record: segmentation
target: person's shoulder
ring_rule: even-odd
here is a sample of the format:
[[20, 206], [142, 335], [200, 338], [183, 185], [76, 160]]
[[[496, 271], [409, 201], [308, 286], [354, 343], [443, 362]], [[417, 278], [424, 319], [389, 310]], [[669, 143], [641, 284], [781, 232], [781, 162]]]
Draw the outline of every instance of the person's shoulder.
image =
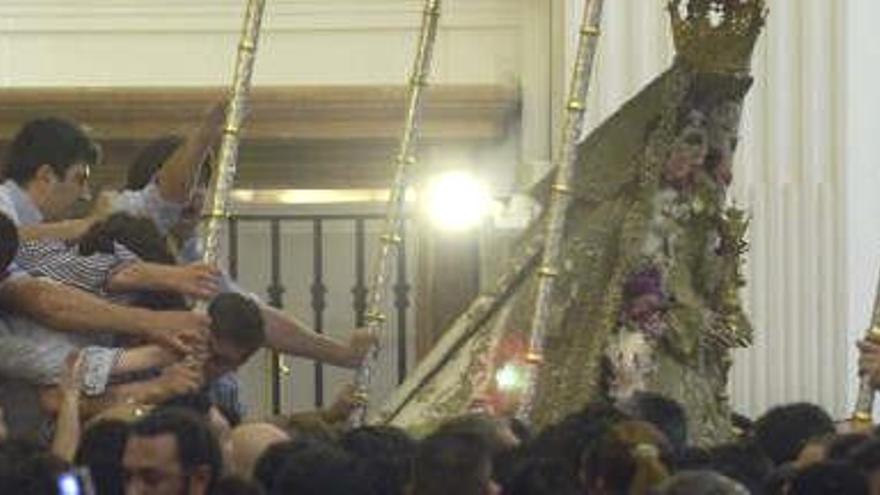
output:
[[7, 181], [2, 183], [0, 183], [0, 213], [5, 214], [17, 227], [20, 223], [12, 190]]

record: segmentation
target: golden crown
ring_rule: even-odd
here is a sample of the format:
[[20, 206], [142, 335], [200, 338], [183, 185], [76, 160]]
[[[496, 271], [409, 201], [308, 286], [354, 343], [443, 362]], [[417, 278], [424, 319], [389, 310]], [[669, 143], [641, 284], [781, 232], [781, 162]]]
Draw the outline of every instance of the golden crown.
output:
[[669, 4], [674, 41], [678, 54], [697, 69], [702, 71], [721, 73], [745, 73], [749, 71], [750, 60], [758, 36], [765, 22], [767, 12], [764, 0], [671, 0]]

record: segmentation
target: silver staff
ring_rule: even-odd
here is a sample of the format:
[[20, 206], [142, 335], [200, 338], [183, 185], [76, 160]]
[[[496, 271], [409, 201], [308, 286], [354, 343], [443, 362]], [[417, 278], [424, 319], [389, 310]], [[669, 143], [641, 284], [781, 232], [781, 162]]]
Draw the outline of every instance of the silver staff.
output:
[[[411, 169], [415, 162], [414, 152], [420, 114], [422, 97], [430, 69], [440, 13], [440, 0], [425, 0], [419, 44], [408, 87], [408, 104], [405, 124], [399, 147], [397, 158], [397, 171], [391, 188], [380, 249], [375, 259], [366, 314], [367, 327], [374, 335], [381, 331], [386, 318], [382, 313], [383, 307], [383, 297], [390, 274], [390, 268], [393, 264], [394, 247], [398, 246], [402, 240], [400, 234], [406, 191], [409, 184]], [[355, 376], [356, 395], [360, 400], [360, 405], [352, 414], [350, 421], [353, 425], [361, 425], [365, 420], [367, 398], [372, 376], [372, 367], [378, 356], [377, 346], [367, 356], [359, 367]]]
[[539, 370], [543, 359], [545, 338], [550, 312], [550, 303], [555, 280], [559, 273], [561, 247], [567, 213], [571, 202], [571, 188], [577, 151], [577, 144], [583, 128], [585, 105], [598, 39], [603, 0], [586, 0], [578, 40], [578, 49], [570, 84], [566, 114], [554, 183], [551, 187], [552, 191], [547, 220], [542, 263], [538, 271], [539, 282], [526, 361], [527, 371], [524, 393], [520, 400], [517, 416], [521, 419], [528, 421], [535, 396]]

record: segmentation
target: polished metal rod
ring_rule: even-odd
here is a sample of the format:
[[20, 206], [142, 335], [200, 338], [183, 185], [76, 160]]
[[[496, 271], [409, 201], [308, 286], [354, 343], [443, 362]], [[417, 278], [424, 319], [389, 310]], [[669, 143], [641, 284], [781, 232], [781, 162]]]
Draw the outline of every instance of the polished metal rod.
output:
[[[406, 193], [410, 180], [412, 169], [416, 162], [414, 152], [419, 126], [421, 103], [430, 70], [440, 14], [441, 0], [425, 0], [422, 23], [416, 55], [408, 87], [408, 101], [405, 123], [396, 160], [396, 172], [390, 193], [380, 248], [375, 258], [369, 288], [365, 318], [368, 329], [376, 335], [380, 334], [386, 321], [383, 298], [387, 290], [394, 256], [401, 241], [401, 230]], [[378, 357], [378, 347], [374, 347], [358, 368], [355, 379], [356, 393], [360, 400], [360, 405], [351, 416], [350, 423], [356, 426], [365, 423], [367, 402], [375, 362]]]
[[536, 391], [538, 376], [544, 357], [544, 345], [550, 313], [550, 306], [556, 279], [560, 271], [561, 249], [567, 214], [571, 201], [574, 164], [577, 158], [577, 144], [583, 129], [586, 98], [597, 47], [603, 0], [586, 0], [578, 40], [576, 57], [571, 77], [561, 144], [556, 162], [556, 174], [551, 190], [541, 265], [538, 270], [539, 281], [527, 355], [525, 357], [526, 379], [516, 416], [527, 422], [530, 418]]

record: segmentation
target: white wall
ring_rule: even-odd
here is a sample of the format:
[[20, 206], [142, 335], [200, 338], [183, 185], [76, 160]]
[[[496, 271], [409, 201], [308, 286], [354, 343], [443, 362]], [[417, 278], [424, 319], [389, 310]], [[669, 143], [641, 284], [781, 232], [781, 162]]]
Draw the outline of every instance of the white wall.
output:
[[[245, 1], [241, 0], [197, 0], [184, 2], [173, 0], [19, 0], [0, 3], [0, 55], [0, 73], [6, 86], [133, 85], [190, 85], [221, 84], [228, 80]], [[267, 2], [265, 32], [255, 75], [255, 84], [350, 84], [401, 83], [405, 78], [414, 48], [413, 39], [421, 18], [421, 0], [282, 0]], [[496, 0], [454, 0], [446, 2], [437, 60], [437, 80], [443, 82], [515, 82], [519, 73], [518, 36], [520, 17], [519, 2], [510, 3]]]

